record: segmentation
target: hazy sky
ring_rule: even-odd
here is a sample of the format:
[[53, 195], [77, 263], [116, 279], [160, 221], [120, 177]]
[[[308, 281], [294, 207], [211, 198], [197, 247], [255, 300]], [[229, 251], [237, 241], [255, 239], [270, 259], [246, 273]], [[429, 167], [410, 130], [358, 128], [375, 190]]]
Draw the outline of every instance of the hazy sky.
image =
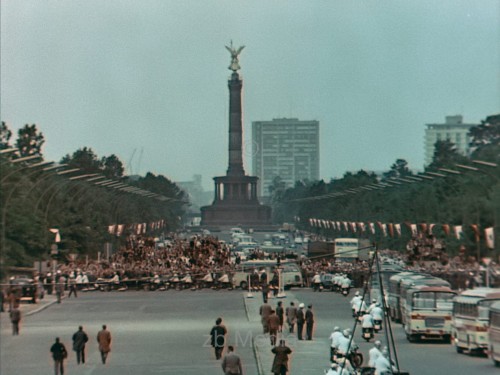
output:
[[[193, 174], [202, 174], [205, 188], [212, 188], [212, 177], [225, 174], [228, 161], [228, 88], [230, 55], [224, 48], [232, 39], [236, 46], [245, 45], [240, 60], [243, 88], [244, 130], [245, 144], [250, 145], [251, 122], [283, 117], [320, 121], [320, 176], [327, 180], [359, 169], [385, 171], [399, 158], [406, 159], [413, 170], [423, 168], [425, 124], [443, 122], [446, 115], [463, 114], [465, 122], [478, 122], [488, 115], [500, 112], [500, 2], [496, 0], [361, 1], [353, 0], [305, 1], [165, 0], [99, 0], [61, 1], [1, 0], [1, 118], [14, 131], [26, 124], [36, 123], [45, 138], [44, 154], [47, 160], [55, 160], [84, 146], [91, 147], [99, 157], [115, 154], [126, 164], [126, 174], [151, 172], [164, 175], [175, 181], [191, 180]], [[251, 158], [244, 156], [247, 174], [251, 172]]]

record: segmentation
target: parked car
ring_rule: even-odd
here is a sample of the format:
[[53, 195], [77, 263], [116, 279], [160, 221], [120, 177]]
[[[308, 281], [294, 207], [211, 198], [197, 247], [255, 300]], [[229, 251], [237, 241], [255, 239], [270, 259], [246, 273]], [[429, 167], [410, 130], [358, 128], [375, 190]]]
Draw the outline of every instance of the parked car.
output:
[[37, 284], [34, 279], [27, 277], [29, 276], [22, 275], [20, 276], [14, 276], [10, 278], [9, 282], [11, 290], [16, 294], [16, 298], [21, 302], [25, 301], [31, 303], [36, 303], [38, 294], [38, 288]]

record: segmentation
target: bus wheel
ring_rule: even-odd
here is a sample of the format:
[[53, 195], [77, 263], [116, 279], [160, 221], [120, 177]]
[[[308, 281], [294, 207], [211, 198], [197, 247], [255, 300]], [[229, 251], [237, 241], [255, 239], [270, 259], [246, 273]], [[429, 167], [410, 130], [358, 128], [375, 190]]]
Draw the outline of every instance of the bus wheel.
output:
[[456, 348], [457, 353], [462, 354], [464, 350], [462, 349], [464, 348], [462, 348], [457, 345]]
[[240, 288], [243, 290], [246, 290], [248, 287], [248, 285], [246, 281], [242, 281], [240, 284]]
[[500, 361], [494, 360], [493, 361], [496, 367], [500, 367]]
[[411, 343], [413, 343], [417, 340], [416, 339], [415, 335], [409, 334], [405, 335], [407, 336], [407, 340]]
[[449, 344], [451, 343], [451, 335], [444, 335], [443, 338], [443, 342]]

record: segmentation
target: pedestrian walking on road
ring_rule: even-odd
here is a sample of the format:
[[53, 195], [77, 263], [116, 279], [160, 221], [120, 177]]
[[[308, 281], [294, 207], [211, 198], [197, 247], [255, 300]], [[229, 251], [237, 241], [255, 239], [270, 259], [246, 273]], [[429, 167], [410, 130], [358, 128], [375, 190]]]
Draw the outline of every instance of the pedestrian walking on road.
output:
[[285, 340], [280, 340], [279, 346], [275, 346], [271, 351], [275, 354], [272, 366], [271, 372], [276, 375], [285, 375], [288, 371], [288, 355], [292, 353], [292, 350], [286, 345]]
[[297, 317], [297, 309], [294, 304], [294, 302], [290, 302], [290, 306], [286, 308], [287, 323], [289, 327], [289, 333], [293, 333], [294, 331], [294, 327], [296, 323]]
[[280, 321], [280, 326], [278, 330], [280, 332], [282, 332], [283, 328], [284, 320], [284, 311], [281, 300], [279, 301], [275, 310], [278, 317]]
[[312, 310], [312, 306], [310, 303], [307, 310], [305, 314], [306, 328], [306, 340], [312, 340], [314, 323], [314, 314]]
[[269, 286], [267, 282], [265, 281], [263, 282], [262, 283], [262, 290], [263, 302], [266, 303], [268, 302], [269, 288]]
[[19, 335], [19, 326], [21, 319], [21, 312], [18, 306], [14, 306], [10, 312], [10, 317], [12, 325], [13, 331], [13, 335]]
[[73, 349], [76, 353], [77, 360], [77, 364], [83, 363], [84, 365], [85, 361], [85, 346], [88, 341], [88, 335], [83, 331], [83, 327], [79, 325], [78, 331], [74, 333], [73, 338], [72, 336], [73, 344]]
[[259, 308], [259, 313], [261, 317], [261, 323], [263, 328], [263, 332], [264, 334], [269, 332], [268, 319], [271, 314], [272, 308], [269, 304], [265, 303]]
[[268, 326], [270, 337], [270, 342], [272, 346], [276, 346], [277, 335], [280, 325], [280, 321], [274, 310], [271, 310], [271, 313], [268, 318]]
[[64, 375], [64, 361], [67, 357], [67, 352], [65, 347], [63, 343], [61, 343], [59, 337], [56, 337], [55, 342], [51, 347], [50, 350], [51, 353], [54, 361], [54, 365], [55, 375]]
[[222, 324], [222, 320], [219, 316], [216, 321], [210, 332], [211, 338], [211, 344], [215, 351], [215, 355], [216, 359], [220, 359], [225, 345], [225, 336], [227, 333], [227, 328]]
[[98, 332], [97, 337], [97, 341], [99, 345], [99, 350], [101, 354], [102, 363], [105, 364], [109, 353], [111, 350], [111, 335], [110, 331], [107, 330], [107, 326], [103, 324], [102, 329], [102, 330]]
[[243, 373], [241, 360], [239, 356], [234, 352], [234, 347], [229, 344], [227, 353], [224, 357], [222, 363], [222, 368], [225, 375], [242, 375]]
[[64, 295], [64, 292], [66, 280], [64, 276], [58, 270], [58, 274], [56, 277], [57, 282], [56, 287], [56, 289], [57, 303], [61, 303], [62, 296]]
[[298, 340], [303, 340], [303, 328], [305, 320], [304, 307], [306, 306], [302, 303], [301, 303], [298, 310], [297, 311], [296, 315], [297, 329], [297, 334]]
[[73, 293], [76, 299], [77, 297], [77, 289], [76, 280], [74, 277], [70, 277], [69, 282], [68, 280], [69, 288], [68, 299], [70, 298]]

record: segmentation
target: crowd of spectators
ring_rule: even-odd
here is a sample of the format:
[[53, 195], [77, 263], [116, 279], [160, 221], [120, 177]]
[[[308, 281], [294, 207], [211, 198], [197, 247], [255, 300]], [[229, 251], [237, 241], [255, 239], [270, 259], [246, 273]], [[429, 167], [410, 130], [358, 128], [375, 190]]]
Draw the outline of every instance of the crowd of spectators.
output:
[[[189, 237], [172, 234], [161, 241], [152, 237], [130, 236], [125, 245], [109, 257], [96, 260], [79, 259], [59, 265], [58, 271], [69, 279], [84, 275], [92, 282], [97, 279], [108, 279], [117, 278], [121, 281], [155, 276], [170, 277], [190, 275], [193, 281], [201, 279], [208, 274], [218, 277], [225, 274], [231, 277], [243, 260], [235, 252], [231, 251], [231, 246], [213, 236], [194, 235]], [[421, 235], [408, 241], [406, 253], [392, 250], [381, 250], [380, 254], [386, 261], [408, 270], [427, 273], [448, 280], [454, 289], [463, 289], [476, 285], [484, 285], [486, 274], [474, 258], [466, 256], [464, 249], [456, 257], [448, 258], [444, 242], [432, 236]], [[305, 255], [292, 251], [268, 254], [257, 248], [247, 254], [246, 260], [269, 259], [287, 261], [296, 261], [301, 270], [305, 286], [310, 286], [311, 279], [317, 273], [333, 274], [338, 273], [346, 274], [353, 282], [353, 287], [362, 287], [370, 276], [370, 266], [368, 261], [360, 260], [353, 262], [337, 262], [331, 257], [308, 259]], [[500, 274], [494, 264], [490, 273], [490, 286], [500, 286]]]

